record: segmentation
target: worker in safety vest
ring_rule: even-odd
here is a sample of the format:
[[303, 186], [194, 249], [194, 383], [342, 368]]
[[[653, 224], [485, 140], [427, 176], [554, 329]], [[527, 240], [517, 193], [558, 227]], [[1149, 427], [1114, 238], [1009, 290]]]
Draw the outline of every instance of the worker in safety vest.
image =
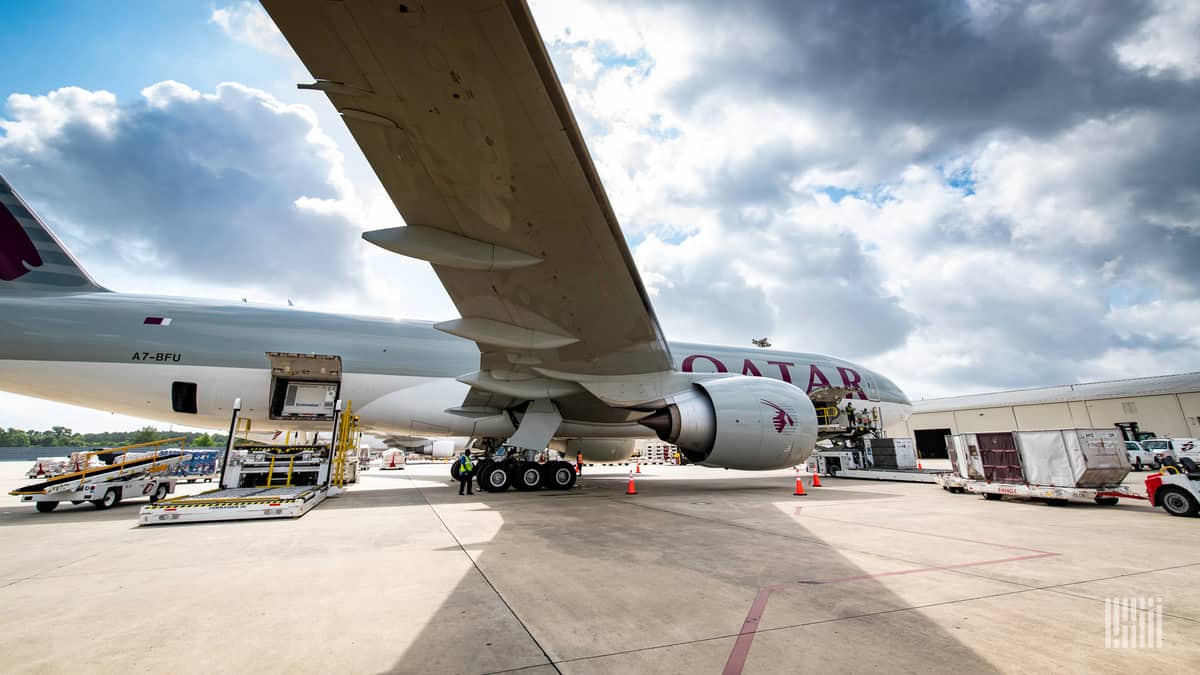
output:
[[467, 495], [473, 495], [472, 476], [473, 478], [475, 466], [470, 454], [470, 450], [466, 449], [457, 461], [456, 474], [460, 484], [459, 491], [459, 495], [463, 495], [465, 487]]
[[852, 403], [848, 403], [845, 410], [847, 419], [848, 426], [854, 427], [857, 421], [855, 417], [855, 410]]

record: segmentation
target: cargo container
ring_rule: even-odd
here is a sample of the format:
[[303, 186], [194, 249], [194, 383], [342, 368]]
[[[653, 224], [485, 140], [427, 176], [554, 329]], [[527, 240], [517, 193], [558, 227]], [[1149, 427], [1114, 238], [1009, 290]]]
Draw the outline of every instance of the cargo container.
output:
[[953, 470], [939, 481], [945, 489], [955, 492], [976, 492], [995, 500], [1005, 495], [1046, 499], [1049, 503], [1063, 503], [1069, 500], [1091, 500], [1103, 504], [1115, 504], [1118, 497], [1145, 498], [1128, 491], [1121, 483], [1131, 470], [1120, 431], [1113, 429], [1069, 429], [1063, 430], [962, 434], [947, 436], [946, 443]]

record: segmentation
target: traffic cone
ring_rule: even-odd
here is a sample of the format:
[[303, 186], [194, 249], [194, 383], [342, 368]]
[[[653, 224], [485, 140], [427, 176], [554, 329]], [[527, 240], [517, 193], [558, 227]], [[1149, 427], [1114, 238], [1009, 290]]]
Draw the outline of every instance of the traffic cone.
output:
[[390, 460], [389, 468], [393, 468], [393, 470], [396, 466], [395, 461], [395, 454], [392, 454]]
[[640, 461], [636, 463], [635, 468], [635, 473], [639, 474], [641, 473], [640, 468]]
[[813, 473], [812, 478], [812, 487], [816, 488], [822, 486], [818, 473]]
[[801, 476], [797, 471], [796, 478], [795, 489], [794, 496], [802, 496], [806, 495]]
[[923, 470], [923, 469], [922, 465], [920, 461], [918, 461], [917, 466], [918, 471]]
[[45, 475], [45, 472], [41, 463], [39, 462], [37, 466], [37, 470], [35, 478], [36, 477], [41, 477]]
[[633, 476], [632, 472], [630, 475], [626, 493], [628, 495], [636, 495], [637, 493]]

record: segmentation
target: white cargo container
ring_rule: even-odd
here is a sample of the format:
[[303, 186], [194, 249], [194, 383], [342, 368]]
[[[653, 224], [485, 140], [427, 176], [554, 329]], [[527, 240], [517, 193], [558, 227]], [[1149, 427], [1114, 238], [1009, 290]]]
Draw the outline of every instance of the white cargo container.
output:
[[1124, 451], [1123, 437], [1117, 429], [1071, 429], [1065, 430], [962, 434], [947, 437], [947, 448], [954, 471], [939, 481], [943, 487], [954, 492], [976, 492], [994, 500], [1006, 495], [1046, 499], [1053, 504], [1071, 500], [1092, 500], [1102, 504], [1115, 504], [1118, 497], [1145, 498], [1128, 491], [1121, 484], [1132, 468]]

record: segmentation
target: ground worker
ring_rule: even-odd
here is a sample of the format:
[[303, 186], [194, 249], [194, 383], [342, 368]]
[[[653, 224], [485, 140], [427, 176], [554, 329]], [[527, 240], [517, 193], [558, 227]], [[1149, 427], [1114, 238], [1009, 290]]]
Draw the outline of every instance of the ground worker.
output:
[[474, 464], [471, 457], [469, 449], [466, 449], [457, 461], [457, 470], [456, 474], [460, 483], [459, 492], [460, 496], [464, 494], [464, 487], [467, 495], [473, 495], [472, 479], [474, 474]]
[[856, 424], [857, 420], [855, 418], [855, 410], [852, 403], [847, 403], [846, 409], [845, 409], [848, 425], [852, 427]]

